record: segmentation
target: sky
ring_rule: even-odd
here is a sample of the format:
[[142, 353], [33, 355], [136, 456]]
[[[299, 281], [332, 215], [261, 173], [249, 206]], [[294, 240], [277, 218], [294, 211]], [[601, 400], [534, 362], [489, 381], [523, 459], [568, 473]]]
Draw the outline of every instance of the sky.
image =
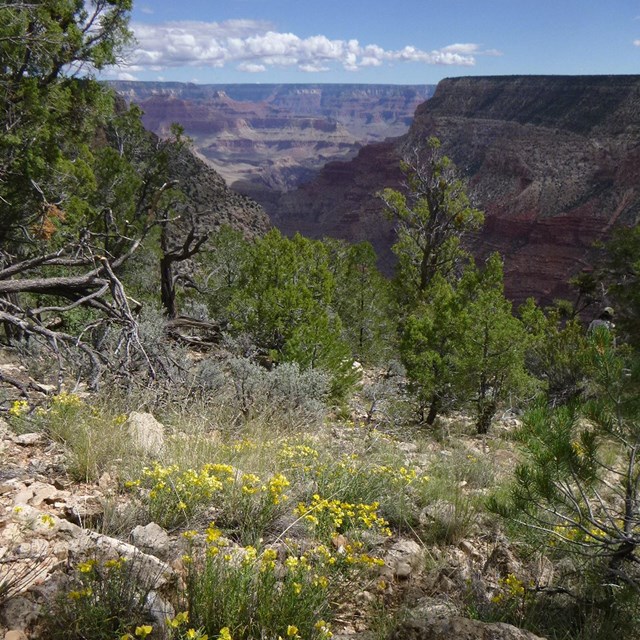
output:
[[135, 0], [130, 25], [137, 41], [125, 54], [126, 62], [102, 77], [126, 79], [214, 83], [346, 83], [435, 84], [444, 77], [475, 75], [549, 74], [640, 74], [640, 0], [353, 0]]

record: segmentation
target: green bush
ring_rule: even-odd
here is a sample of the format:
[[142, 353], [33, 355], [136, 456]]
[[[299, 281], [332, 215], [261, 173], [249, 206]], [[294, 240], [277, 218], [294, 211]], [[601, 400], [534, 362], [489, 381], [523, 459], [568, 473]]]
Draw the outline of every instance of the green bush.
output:
[[135, 559], [120, 558], [103, 561], [91, 559], [75, 566], [70, 586], [59, 595], [46, 611], [45, 618], [48, 640], [113, 640], [125, 637], [144, 637], [152, 632], [152, 624], [146, 601], [152, 587], [146, 587], [141, 579], [141, 569]]

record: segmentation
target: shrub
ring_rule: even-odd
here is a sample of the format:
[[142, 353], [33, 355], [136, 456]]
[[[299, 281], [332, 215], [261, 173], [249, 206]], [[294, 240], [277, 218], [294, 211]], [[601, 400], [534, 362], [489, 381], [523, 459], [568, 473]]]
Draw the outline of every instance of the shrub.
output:
[[[353, 592], [356, 580], [380, 561], [362, 552], [360, 545], [355, 545], [334, 554], [326, 544], [306, 545], [304, 552], [291, 539], [278, 551], [274, 548], [257, 549], [253, 547], [234, 548], [221, 535], [221, 531], [212, 524], [207, 531], [207, 549], [199, 555], [193, 551], [185, 559], [188, 570], [186, 595], [190, 622], [210, 635], [241, 640], [257, 638], [300, 638], [315, 640], [331, 637], [330, 622], [333, 616], [332, 603], [347, 599]], [[193, 539], [192, 532], [186, 536]]]
[[66, 448], [68, 471], [76, 480], [88, 482], [97, 480], [101, 475], [118, 461], [131, 460], [135, 457], [127, 431], [123, 426], [126, 421], [126, 414], [115, 414], [109, 408], [91, 406], [76, 394], [63, 392], [52, 398], [48, 409], [41, 408], [36, 410], [34, 414], [35, 424], [53, 439], [61, 443]]
[[137, 638], [147, 636], [152, 630], [151, 620], [146, 602], [151, 588], [145, 587], [141, 578], [141, 569], [135, 559], [120, 558], [100, 561], [94, 558], [77, 565], [72, 577], [70, 587], [61, 593], [48, 609], [45, 616], [47, 632], [47, 637], [51, 640], [111, 640], [124, 637]]
[[331, 637], [327, 621], [331, 613], [327, 591], [329, 582], [326, 576], [327, 565], [306, 556], [289, 556], [284, 563], [277, 562], [278, 554], [274, 549], [266, 549], [259, 553], [255, 548], [235, 549], [226, 546], [217, 529], [211, 525], [207, 535], [209, 545], [203, 558], [186, 557], [188, 569], [186, 593], [190, 623], [203, 629], [212, 637], [222, 636], [225, 628], [234, 640], [270, 637], [318, 639]]
[[147, 505], [151, 519], [165, 527], [173, 527], [188, 523], [196, 518], [208, 508], [215, 507], [222, 525], [243, 543], [255, 543], [282, 512], [288, 499], [285, 491], [290, 483], [284, 475], [277, 473], [265, 480], [253, 473], [243, 473], [226, 464], [205, 464], [198, 470], [190, 469], [180, 470], [176, 464], [165, 468], [157, 462], [150, 468], [144, 468], [141, 479], [127, 483], [130, 488], [141, 487], [140, 497]]

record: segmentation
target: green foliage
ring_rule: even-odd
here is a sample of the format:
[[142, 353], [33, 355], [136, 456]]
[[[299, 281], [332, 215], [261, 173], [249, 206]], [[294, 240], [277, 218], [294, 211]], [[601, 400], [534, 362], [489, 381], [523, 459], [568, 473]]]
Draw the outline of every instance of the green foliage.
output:
[[330, 269], [327, 251], [321, 242], [306, 239], [299, 235], [289, 240], [277, 230], [273, 230], [251, 247], [243, 275], [230, 306], [235, 329], [249, 333], [253, 343], [266, 352], [277, 362], [297, 362], [302, 369], [318, 369], [327, 371], [331, 376], [332, 394], [338, 397], [343, 396], [355, 380], [350, 351], [342, 336], [342, 322], [331, 306], [335, 292], [335, 282]]
[[455, 277], [457, 268], [468, 256], [461, 243], [464, 236], [480, 227], [484, 218], [483, 213], [471, 206], [464, 183], [456, 174], [455, 166], [440, 150], [440, 141], [430, 137], [426, 157], [417, 152], [401, 164], [408, 184], [408, 194], [385, 188], [381, 195], [391, 219], [396, 223], [398, 239], [393, 249], [398, 258], [396, 283], [400, 302], [404, 306], [410, 306], [422, 297], [433, 277], [438, 273], [446, 278]]
[[199, 254], [194, 259], [197, 271], [195, 279], [199, 289], [206, 292], [208, 308], [212, 316], [220, 322], [226, 322], [228, 318], [228, 308], [235, 293], [240, 284], [241, 278], [245, 268], [250, 249], [250, 243], [244, 239], [242, 233], [225, 225], [218, 230]]
[[483, 214], [471, 206], [464, 184], [457, 176], [451, 161], [440, 153], [440, 141], [431, 138], [427, 158], [416, 155], [414, 160], [403, 164], [408, 184], [408, 194], [386, 189], [382, 196], [392, 217], [397, 223], [398, 240], [394, 246], [398, 259], [396, 289], [400, 306], [401, 354], [408, 376], [417, 395], [423, 419], [428, 424], [432, 424], [440, 411], [455, 401], [460, 406], [472, 402], [476, 409], [478, 433], [486, 433], [499, 403], [510, 394], [521, 391], [529, 381], [524, 369], [525, 332], [519, 320], [512, 315], [510, 303], [504, 298], [502, 265], [498, 255], [490, 257], [484, 269], [478, 271], [462, 244], [463, 237], [483, 224]]
[[47, 637], [53, 640], [82, 640], [88, 638], [99, 640], [112, 640], [124, 637], [143, 637], [152, 631], [147, 600], [152, 587], [147, 584], [155, 578], [146, 575], [147, 586], [145, 586], [145, 568], [137, 558], [119, 558], [100, 560], [94, 558], [78, 564], [72, 577], [71, 587], [62, 592], [46, 613]]
[[337, 241], [325, 241], [328, 249], [336, 283], [333, 307], [342, 321], [344, 336], [348, 343], [355, 358], [368, 363], [377, 363], [384, 362], [392, 351], [394, 336], [391, 307], [391, 293], [389, 284], [377, 269], [376, 262], [377, 258], [373, 247], [367, 242], [350, 245]]
[[405, 322], [401, 343], [401, 353], [403, 361], [422, 408], [430, 408], [424, 421], [431, 425], [439, 412], [453, 404], [461, 407], [471, 404], [475, 409], [478, 433], [486, 433], [499, 403], [512, 394], [519, 394], [531, 386], [532, 381], [524, 369], [524, 357], [527, 341], [523, 324], [512, 315], [511, 304], [504, 296], [502, 266], [499, 256], [493, 255], [482, 270], [478, 270], [472, 263], [468, 264], [459, 282], [453, 283], [437, 274], [424, 292], [425, 302], [416, 306]]
[[335, 572], [329, 563], [330, 555], [310, 551], [305, 555], [290, 554], [283, 563], [278, 562], [278, 553], [273, 549], [265, 549], [259, 553], [255, 548], [232, 549], [215, 528], [210, 526], [207, 537], [208, 548], [204, 557], [189, 557], [187, 581], [187, 598], [189, 622], [207, 632], [210, 637], [231, 638], [239, 640], [263, 637], [301, 638], [319, 640], [332, 636], [327, 622], [332, 616], [329, 594], [329, 576]]
[[552, 404], [562, 404], [579, 396], [583, 389], [583, 384], [586, 373], [584, 359], [581, 355], [588, 346], [584, 330], [578, 319], [563, 320], [562, 310], [557, 306], [543, 311], [530, 298], [518, 311], [527, 333], [527, 349], [525, 359], [527, 371], [543, 383], [548, 400]]
[[119, 53], [130, 37], [127, 22], [132, 0], [102, 0], [86, 3], [75, 0], [47, 0], [35, 4], [13, 3], [0, 7], [0, 57], [3, 61], [0, 77], [0, 111], [3, 115], [3, 130], [9, 132], [0, 142], [0, 242], [19, 239], [20, 227], [33, 228], [35, 234], [45, 239], [63, 218], [68, 205], [77, 214], [83, 206], [72, 194], [82, 194], [86, 179], [91, 185], [91, 171], [88, 165], [87, 144], [91, 142], [95, 131], [113, 107], [106, 91], [91, 79], [74, 79], [73, 72], [81, 68], [98, 69], [115, 62]]
[[285, 492], [290, 483], [283, 474], [278, 473], [264, 479], [253, 473], [243, 473], [226, 464], [207, 463], [198, 469], [191, 468], [180, 469], [177, 464], [163, 466], [156, 462], [152, 467], [143, 469], [140, 479], [126, 483], [130, 489], [141, 487], [140, 498], [147, 506], [151, 519], [166, 527], [173, 527], [192, 522], [208, 508], [215, 504], [220, 524], [244, 544], [254, 544], [267, 533], [268, 528], [282, 512], [288, 497]]
[[[425, 293], [426, 302], [418, 304], [405, 322], [400, 345], [401, 357], [413, 389], [416, 394], [423, 417], [427, 424], [432, 424], [440, 411], [449, 408], [456, 398], [460, 373], [458, 369], [458, 351], [463, 335], [464, 324], [462, 318], [464, 303], [458, 290], [442, 276], [437, 274], [430, 283]], [[428, 414], [424, 417], [424, 411], [428, 407]]]
[[[599, 328], [591, 335], [585, 357], [585, 367], [589, 375], [590, 401], [552, 409], [544, 404], [527, 414], [521, 436], [529, 459], [517, 469], [510, 500], [506, 502], [493, 501], [491, 507], [510, 517], [526, 518], [526, 522], [547, 534], [550, 546], [579, 552], [585, 571], [594, 575], [594, 583], [577, 585], [585, 600], [611, 605], [621, 593], [630, 589], [635, 592], [636, 601], [640, 597], [637, 550], [640, 543], [640, 470], [637, 459], [640, 442], [637, 359], [627, 347], [616, 347], [614, 338], [607, 329]], [[586, 594], [587, 585], [592, 591]]]
[[81, 482], [97, 481], [99, 477], [113, 465], [115, 459], [132, 462], [136, 455], [131, 446], [131, 441], [125, 426], [126, 414], [115, 414], [106, 407], [97, 408], [89, 405], [76, 394], [63, 392], [54, 396], [48, 409], [40, 408], [36, 410], [33, 419], [37, 427], [65, 447], [67, 455], [67, 469], [71, 476]]
[[618, 331], [628, 343], [632, 344], [636, 349], [640, 347], [640, 225], [629, 228], [622, 228], [615, 232], [611, 240], [606, 246], [606, 256], [604, 277], [609, 286], [609, 293], [615, 301], [616, 323], [619, 327]]
[[318, 370], [302, 370], [297, 362], [285, 362], [269, 371], [245, 358], [235, 358], [230, 361], [229, 367], [233, 382], [234, 392], [231, 402], [235, 409], [248, 421], [261, 416], [265, 419], [270, 419], [276, 416], [284, 424], [296, 424], [301, 422], [309, 426], [321, 421], [325, 413], [325, 405], [329, 392], [329, 381], [327, 375]]
[[466, 397], [470, 397], [475, 408], [477, 433], [486, 433], [500, 401], [507, 399], [510, 395], [519, 396], [533, 385], [524, 368], [524, 359], [527, 342], [523, 324], [512, 314], [511, 303], [504, 296], [502, 261], [498, 254], [492, 254], [482, 271], [469, 266], [460, 283], [466, 300], [463, 314], [465, 327], [459, 339], [459, 366], [461, 386]]

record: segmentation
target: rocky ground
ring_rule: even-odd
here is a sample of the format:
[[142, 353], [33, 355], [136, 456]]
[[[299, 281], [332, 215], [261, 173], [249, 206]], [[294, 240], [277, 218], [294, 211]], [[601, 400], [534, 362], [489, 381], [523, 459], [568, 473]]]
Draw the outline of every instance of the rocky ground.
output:
[[[0, 506], [0, 635], [9, 640], [47, 637], [41, 613], [68, 581], [70, 567], [98, 552], [106, 557], [135, 558], [142, 579], [150, 586], [149, 608], [160, 629], [173, 613], [169, 595], [181, 579], [185, 540], [178, 532], [168, 532], [153, 522], [135, 526], [117, 538], [101, 533], [108, 512], [128, 499], [119, 494], [116, 480], [107, 472], [95, 484], [74, 483], [65, 472], [65, 452], [41, 433], [14, 433], [3, 419], [0, 423]], [[464, 596], [473, 590], [476, 601], [489, 602], [508, 576], [519, 576], [542, 586], [551, 582], [554, 568], [542, 557], [526, 566], [518, 560], [512, 548], [491, 523], [480, 518], [467, 537], [449, 545], [428, 547], [415, 539], [396, 535], [381, 544], [380, 553], [385, 565], [379, 568], [386, 614], [390, 618], [402, 607], [404, 622], [389, 626], [386, 638], [494, 640], [534, 640], [534, 635], [505, 624], [490, 624], [468, 619]], [[351, 607], [342, 612], [334, 629], [336, 638], [374, 638], [361, 611], [381, 594], [364, 590], [355, 599], [363, 604], [360, 611]], [[465, 445], [470, 455], [491, 457], [505, 468], [514, 464], [514, 455], [505, 449], [495, 452], [494, 443], [469, 437]], [[433, 445], [431, 452], [410, 442], [397, 442], [409, 465], [431, 461], [434, 455], [445, 458], [452, 453], [446, 447]], [[452, 518], [454, 506], [445, 499], [428, 506], [420, 516], [426, 524]], [[147, 442], [157, 443], [155, 434]], [[354, 436], [344, 433], [345, 442]]]

